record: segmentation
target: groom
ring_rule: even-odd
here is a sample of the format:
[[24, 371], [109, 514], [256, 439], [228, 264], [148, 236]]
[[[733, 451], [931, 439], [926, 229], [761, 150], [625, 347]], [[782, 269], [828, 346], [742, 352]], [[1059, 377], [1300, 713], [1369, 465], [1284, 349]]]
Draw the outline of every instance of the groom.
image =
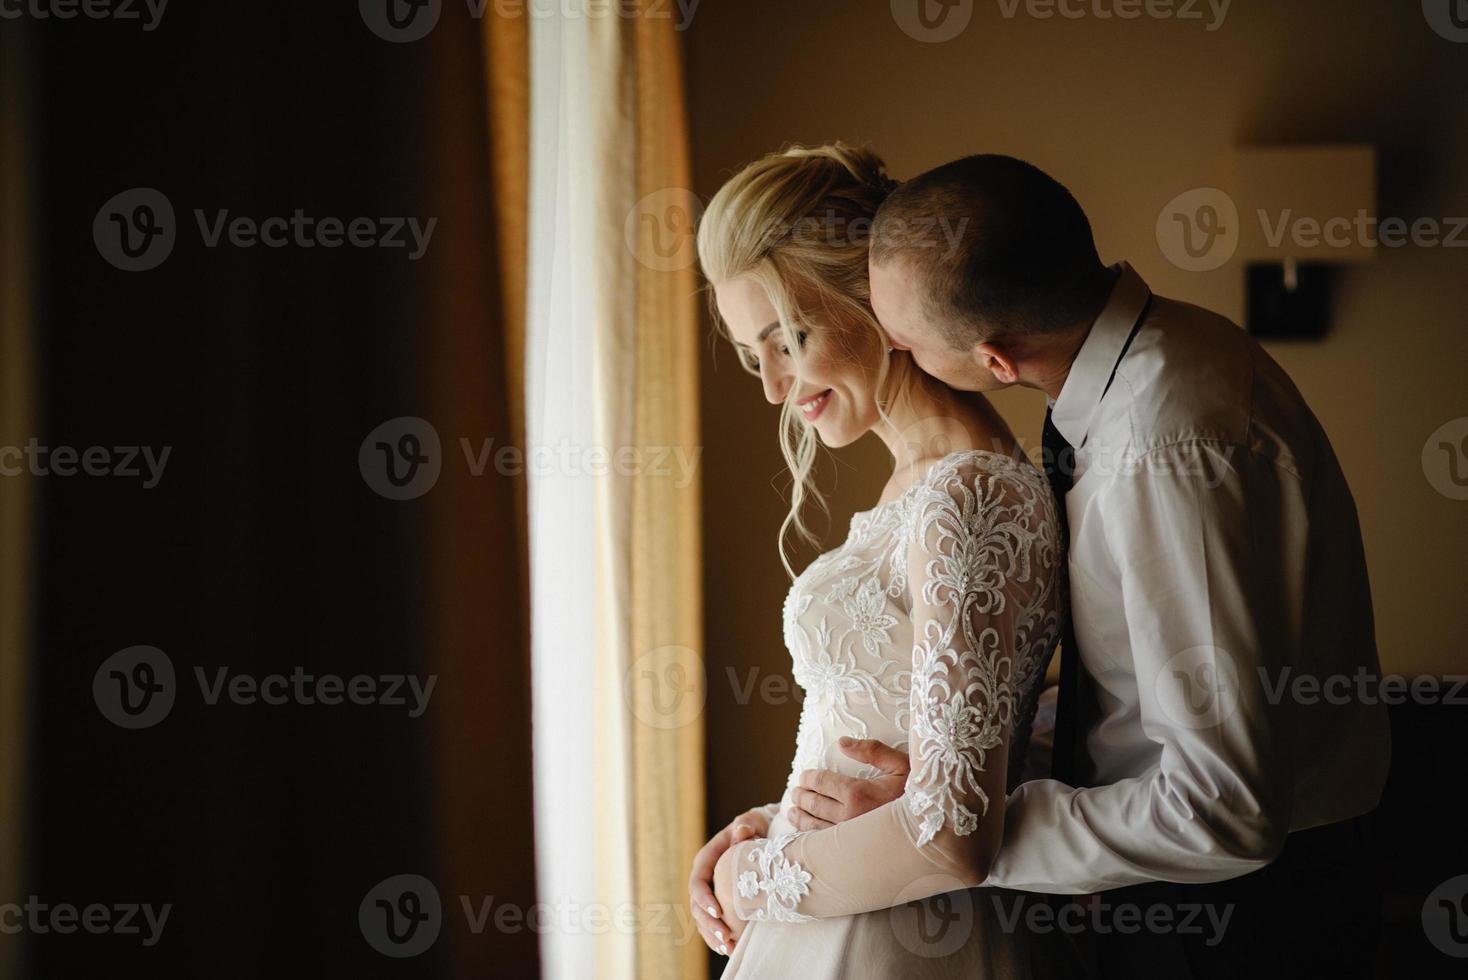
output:
[[[1066, 189], [1029, 163], [986, 154], [952, 162], [897, 187], [876, 216], [870, 259], [872, 305], [893, 343], [953, 388], [983, 392], [1020, 384], [1046, 392], [1044, 459], [1067, 540], [1070, 620], [1064, 633], [1053, 776], [1020, 785], [1007, 801], [1004, 843], [987, 885], [1096, 898], [1065, 921], [1090, 923], [1088, 942], [1101, 975], [1121, 977], [1368, 976], [1373, 966], [1379, 904], [1364, 846], [1364, 818], [1377, 804], [1388, 764], [1389, 734], [1384, 708], [1342, 679], [1380, 676], [1363, 545], [1353, 500], [1329, 440], [1288, 376], [1249, 335], [1213, 312], [1154, 295], [1131, 266], [1100, 263], [1087, 217]], [[797, 793], [797, 826], [820, 826], [886, 800], [851, 792], [855, 782], [826, 772]], [[1228, 921], [1222, 935], [1182, 927], [1188, 917]], [[957, 247], [929, 229], [963, 227]], [[906, 759], [890, 752], [888, 770], [903, 768]]]

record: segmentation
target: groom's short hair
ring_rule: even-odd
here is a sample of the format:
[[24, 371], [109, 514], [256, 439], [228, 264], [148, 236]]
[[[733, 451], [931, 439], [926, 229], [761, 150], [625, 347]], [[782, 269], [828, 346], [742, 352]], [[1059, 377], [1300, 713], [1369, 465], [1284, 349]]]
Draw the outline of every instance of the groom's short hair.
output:
[[905, 182], [890, 193], [874, 217], [870, 259], [877, 265], [900, 259], [923, 287], [925, 309], [941, 323], [952, 347], [964, 350], [982, 341], [1060, 331], [1095, 313], [1098, 285], [1105, 277], [1087, 216], [1067, 189], [1035, 166], [1012, 157], [987, 153], [953, 161]]

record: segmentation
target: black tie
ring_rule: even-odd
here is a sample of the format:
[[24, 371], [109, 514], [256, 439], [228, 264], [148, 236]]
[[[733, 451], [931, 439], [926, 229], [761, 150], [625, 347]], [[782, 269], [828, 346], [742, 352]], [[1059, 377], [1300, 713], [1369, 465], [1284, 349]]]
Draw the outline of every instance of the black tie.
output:
[[1044, 470], [1055, 498], [1061, 535], [1060, 574], [1062, 609], [1061, 644], [1061, 667], [1052, 756], [1052, 777], [1073, 786], [1077, 785], [1078, 743], [1077, 725], [1083, 672], [1070, 613], [1068, 571], [1069, 531], [1065, 499], [1074, 482], [1075, 452], [1053, 423], [1052, 410], [1047, 410], [1042, 437], [1042, 450]]

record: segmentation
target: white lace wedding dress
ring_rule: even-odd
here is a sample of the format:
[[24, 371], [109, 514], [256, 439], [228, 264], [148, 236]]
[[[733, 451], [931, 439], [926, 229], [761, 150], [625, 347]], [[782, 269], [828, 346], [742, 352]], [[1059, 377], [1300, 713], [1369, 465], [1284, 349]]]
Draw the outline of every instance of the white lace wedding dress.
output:
[[[748, 921], [722, 978], [965, 978], [1058, 976], [1065, 953], [1060, 935], [1033, 935], [1016, 919], [1018, 894], [970, 887], [981, 880], [972, 855], [973, 835], [983, 821], [1001, 821], [1005, 793], [1019, 776], [1045, 670], [1059, 634], [1060, 544], [1052, 494], [1044, 477], [1031, 463], [992, 452], [966, 450], [943, 458], [899, 497], [853, 517], [846, 542], [812, 562], [793, 583], [784, 606], [784, 628], [795, 677], [805, 694], [789, 782], [783, 800], [766, 808], [772, 816], [768, 837], [735, 845], [736, 915]], [[852, 820], [819, 831], [795, 832], [785, 815], [793, 787], [804, 769], [826, 769], [866, 779], [879, 774], [843, 754], [836, 743], [843, 734], [909, 748], [913, 766], [902, 798]]]

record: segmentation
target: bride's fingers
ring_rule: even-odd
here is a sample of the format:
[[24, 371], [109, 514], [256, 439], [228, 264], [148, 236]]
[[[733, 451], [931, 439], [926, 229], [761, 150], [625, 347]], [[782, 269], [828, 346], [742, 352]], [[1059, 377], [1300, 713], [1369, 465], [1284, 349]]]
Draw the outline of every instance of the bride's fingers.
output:
[[721, 919], [709, 915], [705, 909], [695, 903], [692, 907], [695, 923], [702, 938], [711, 949], [727, 956], [733, 949], [736, 941], [727, 926]]
[[712, 904], [713, 897], [711, 887], [712, 880], [719, 856], [729, 847], [729, 832], [726, 828], [709, 841], [698, 851], [693, 860], [689, 882], [690, 892], [695, 892], [700, 886], [707, 895], [707, 901], [700, 900], [700, 904]]
[[823, 829], [833, 826], [831, 822], [817, 818], [798, 806], [792, 806], [787, 811], [787, 817], [797, 830], [814, 830]]
[[722, 916], [709, 881], [702, 879], [691, 880], [689, 885], [691, 903], [696, 913], [701, 912], [711, 919], [717, 920]]

